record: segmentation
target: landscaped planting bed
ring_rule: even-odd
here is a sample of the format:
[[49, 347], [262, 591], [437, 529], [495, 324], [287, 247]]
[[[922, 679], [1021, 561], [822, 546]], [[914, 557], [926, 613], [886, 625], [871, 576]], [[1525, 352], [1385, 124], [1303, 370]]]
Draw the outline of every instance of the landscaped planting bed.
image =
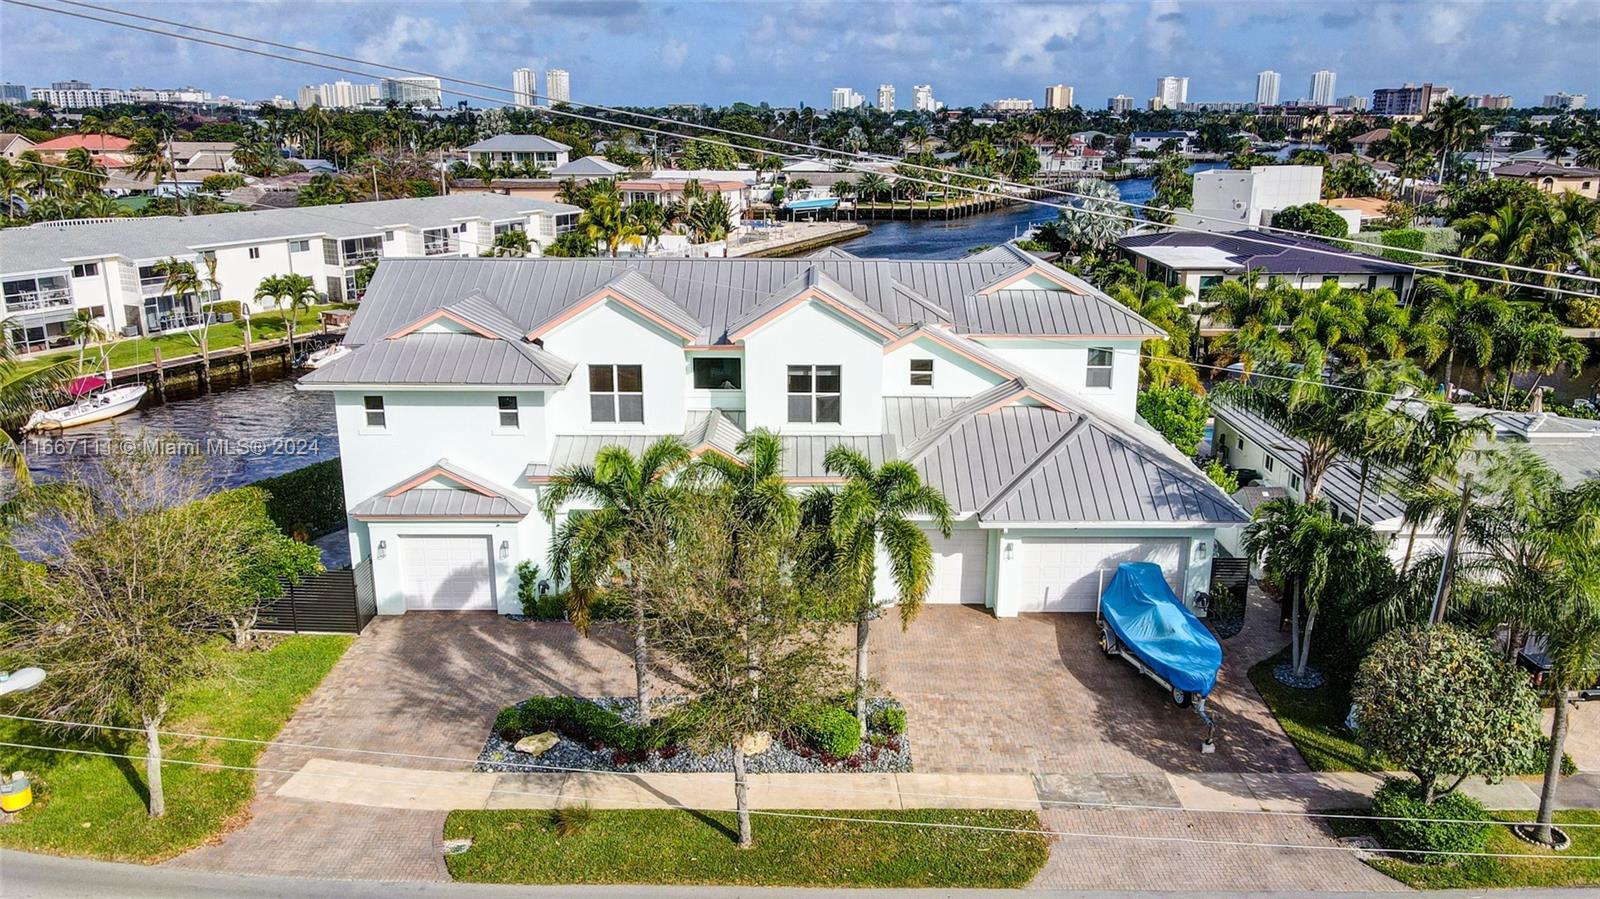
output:
[[[731, 772], [732, 752], [727, 747], [694, 749], [693, 706], [671, 697], [655, 699], [652, 710], [660, 717], [650, 726], [637, 725], [635, 698], [536, 697], [501, 711], [474, 770], [535, 773], [541, 770], [572, 769], [625, 772], [680, 773]], [[900, 772], [912, 770], [911, 751], [905, 732], [905, 709], [893, 699], [869, 699], [868, 740], [858, 740], [856, 718], [842, 706], [820, 706], [803, 715], [784, 732], [771, 734], [770, 746], [760, 753], [747, 755], [747, 770], [752, 773], [863, 772]], [[537, 755], [513, 748], [520, 738], [551, 731], [559, 738], [553, 747]]]

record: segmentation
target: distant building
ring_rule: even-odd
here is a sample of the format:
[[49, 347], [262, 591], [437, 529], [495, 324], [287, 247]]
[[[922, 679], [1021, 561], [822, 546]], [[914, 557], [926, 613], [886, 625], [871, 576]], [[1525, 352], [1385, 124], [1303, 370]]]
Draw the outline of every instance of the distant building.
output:
[[438, 108], [442, 106], [442, 92], [440, 80], [433, 77], [419, 76], [415, 77], [387, 78], [382, 80], [379, 86], [379, 100], [384, 103], [393, 102], [399, 105]]
[[1190, 142], [1196, 136], [1196, 132], [1176, 130], [1166, 131], [1133, 132], [1130, 136], [1131, 148], [1136, 151], [1142, 150], [1157, 151], [1170, 141], [1176, 143], [1179, 152], [1187, 152], [1191, 149]]
[[1263, 282], [1272, 277], [1282, 278], [1291, 288], [1314, 289], [1330, 279], [1347, 288], [1374, 290], [1388, 287], [1404, 298], [1411, 285], [1412, 268], [1376, 257], [1344, 250], [1330, 244], [1301, 236], [1253, 230], [1235, 232], [1205, 233], [1175, 231], [1124, 237], [1117, 244], [1131, 258], [1137, 271], [1144, 277], [1172, 286], [1182, 285], [1190, 291], [1189, 303], [1200, 302], [1205, 292], [1229, 280], [1240, 280], [1252, 272]]
[[299, 90], [298, 100], [301, 108], [308, 108], [314, 104], [327, 109], [353, 109], [376, 103], [378, 98], [378, 86], [374, 84], [354, 84], [346, 80], [340, 80], [335, 82], [304, 86]]
[[1554, 94], [1544, 96], [1541, 106], [1547, 108], [1552, 108], [1574, 110], [1586, 108], [1586, 94], [1568, 94], [1564, 92], [1559, 92]]
[[547, 169], [554, 169], [568, 164], [571, 148], [567, 145], [536, 135], [522, 134], [501, 134], [465, 147], [469, 164], [480, 166], [507, 163], [518, 165], [531, 162]]
[[82, 85], [69, 87], [55, 86], [48, 88], [32, 88], [29, 98], [46, 102], [55, 107], [63, 109], [76, 109], [102, 107], [108, 105], [127, 102], [126, 92], [117, 89], [93, 88], [82, 82], [57, 82], [56, 85]]
[[1272, 70], [1264, 70], [1257, 75], [1255, 102], [1258, 106], [1273, 106], [1278, 104], [1280, 90], [1280, 73]]
[[988, 105], [997, 112], [1028, 112], [1034, 110], [1034, 101], [1030, 98], [1017, 98], [1013, 97], [994, 100]]
[[1319, 70], [1312, 74], [1310, 85], [1309, 98], [1310, 104], [1316, 106], [1335, 106], [1335, 95], [1336, 73], [1328, 70]]
[[169, 105], [205, 105], [212, 102], [212, 93], [190, 86], [181, 88], [171, 89], [156, 89], [144, 87], [132, 87], [123, 92], [128, 103], [153, 103]]
[[1398, 88], [1381, 88], [1373, 90], [1371, 110], [1374, 114], [1386, 116], [1424, 116], [1451, 95], [1451, 90], [1447, 87], [1425, 83], [1420, 86], [1410, 83]]
[[1341, 108], [1351, 111], [1364, 111], [1368, 109], [1369, 105], [1369, 97], [1362, 95], [1351, 94], [1339, 99], [1338, 104]]
[[1169, 75], [1160, 77], [1156, 81], [1156, 90], [1153, 98], [1160, 103], [1153, 108], [1160, 109], [1176, 109], [1182, 104], [1188, 102], [1188, 94], [1189, 78]]
[[1513, 108], [1512, 96], [1506, 95], [1494, 95], [1487, 94], [1483, 95], [1469, 96], [1465, 98], [1469, 107], [1485, 109], [1508, 109]]
[[1192, 209], [1175, 211], [1177, 225], [1209, 231], [1241, 231], [1270, 225], [1274, 213], [1289, 207], [1319, 202], [1323, 174], [1321, 166], [1285, 165], [1253, 166], [1249, 170], [1217, 169], [1195, 173], [1193, 181]]
[[864, 102], [864, 98], [859, 92], [847, 87], [836, 87], [832, 89], [830, 109], [834, 111], [841, 111], [859, 108]]
[[1072, 86], [1061, 84], [1046, 86], [1044, 100], [1044, 107], [1048, 109], [1068, 109], [1074, 106], [1074, 90]]
[[0, 103], [16, 105], [26, 102], [31, 98], [28, 88], [24, 85], [5, 82], [0, 84]]
[[1567, 167], [1543, 161], [1516, 162], [1494, 168], [1492, 174], [1495, 179], [1507, 179], [1524, 181], [1547, 193], [1559, 193], [1574, 192], [1592, 199], [1600, 199], [1600, 169], [1573, 166]]
[[570, 102], [570, 94], [569, 73], [563, 69], [551, 69], [546, 71], [546, 95], [548, 103], [565, 103]]
[[918, 112], [926, 112], [930, 113], [937, 112], [944, 105], [935, 99], [932, 90], [931, 84], [913, 85], [913, 109]]
[[1133, 111], [1135, 106], [1135, 102], [1133, 98], [1126, 95], [1120, 94], [1108, 99], [1107, 104], [1107, 110], [1116, 113], [1125, 113]]
[[516, 68], [513, 73], [513, 92], [514, 104], [519, 108], [528, 108], [535, 105], [536, 95], [536, 85], [535, 74], [531, 68]]
[[879, 111], [891, 114], [896, 110], [896, 94], [894, 84], [880, 84], [877, 89], [876, 104]]

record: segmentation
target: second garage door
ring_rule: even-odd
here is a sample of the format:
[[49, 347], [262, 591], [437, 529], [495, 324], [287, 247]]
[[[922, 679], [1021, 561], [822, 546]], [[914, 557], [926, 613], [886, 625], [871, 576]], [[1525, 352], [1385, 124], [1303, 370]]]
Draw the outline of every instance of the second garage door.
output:
[[988, 531], [976, 529], [954, 529], [950, 538], [945, 538], [937, 530], [929, 529], [928, 534], [933, 553], [933, 576], [925, 602], [931, 603], [984, 605], [987, 580]]
[[401, 566], [407, 609], [437, 610], [495, 609], [491, 580], [490, 541], [487, 536], [419, 536], [400, 538]]
[[1170, 585], [1180, 596], [1178, 579], [1185, 539], [1158, 539], [1075, 537], [1036, 537], [1020, 540], [1023, 589], [1018, 611], [1091, 612], [1095, 610], [1103, 570], [1105, 580], [1109, 581], [1119, 562], [1144, 561], [1160, 564]]

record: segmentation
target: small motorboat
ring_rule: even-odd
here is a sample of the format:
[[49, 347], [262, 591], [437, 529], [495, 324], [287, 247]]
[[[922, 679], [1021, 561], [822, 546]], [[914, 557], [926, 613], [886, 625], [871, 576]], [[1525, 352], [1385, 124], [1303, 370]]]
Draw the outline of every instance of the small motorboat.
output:
[[106, 378], [96, 375], [75, 378], [69, 385], [68, 392], [73, 399], [70, 404], [53, 409], [36, 411], [24, 425], [23, 432], [58, 430], [113, 418], [135, 409], [149, 389], [142, 384], [114, 388]]
[[302, 367], [308, 369], [317, 369], [350, 354], [352, 350], [342, 344], [336, 344], [313, 352], [305, 357]]

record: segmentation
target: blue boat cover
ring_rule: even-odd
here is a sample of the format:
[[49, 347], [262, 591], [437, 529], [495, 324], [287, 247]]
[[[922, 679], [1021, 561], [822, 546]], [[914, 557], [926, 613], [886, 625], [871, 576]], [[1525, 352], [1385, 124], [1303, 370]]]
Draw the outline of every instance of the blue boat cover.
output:
[[1119, 640], [1157, 674], [1177, 688], [1198, 696], [1208, 696], [1214, 687], [1222, 659], [1222, 651], [1218, 641], [1172, 592], [1159, 565], [1146, 562], [1123, 562], [1104, 591], [1101, 600], [1101, 613]]

